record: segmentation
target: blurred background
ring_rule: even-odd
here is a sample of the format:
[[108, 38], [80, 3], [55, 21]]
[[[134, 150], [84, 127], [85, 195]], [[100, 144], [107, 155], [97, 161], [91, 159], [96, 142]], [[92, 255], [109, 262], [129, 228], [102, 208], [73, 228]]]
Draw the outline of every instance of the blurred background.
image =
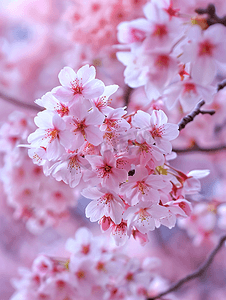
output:
[[[72, 190], [67, 186], [43, 175], [42, 170], [31, 162], [25, 149], [15, 148], [19, 144], [26, 144], [27, 135], [34, 130], [33, 118], [41, 108], [33, 102], [59, 84], [58, 73], [65, 66], [70, 66], [76, 70], [86, 63], [96, 66], [97, 78], [102, 80], [105, 84], [116, 84], [120, 86], [111, 103], [114, 108], [127, 104], [129, 112], [146, 107], [148, 102], [142, 88], [133, 91], [125, 85], [123, 75], [124, 67], [116, 58], [116, 50], [113, 46], [117, 44], [117, 27], [120, 22], [135, 19], [143, 16], [143, 5], [148, 1], [141, 0], [0, 0], [0, 144], [1, 148], [0, 195], [0, 300], [9, 300], [14, 291], [10, 281], [17, 276], [18, 267], [29, 267], [39, 252], [62, 258], [65, 254], [64, 245], [67, 238], [73, 236], [78, 227], [87, 226], [96, 235], [101, 234], [98, 224], [90, 223], [83, 212], [89, 201], [79, 195], [80, 190]], [[132, 256], [157, 256], [163, 262], [158, 272], [170, 282], [175, 282], [201, 265], [226, 229], [225, 197], [226, 187], [226, 152], [201, 153], [188, 151], [179, 155], [172, 165], [186, 173], [194, 169], [210, 169], [211, 175], [201, 181], [202, 189], [199, 197], [191, 199], [194, 206], [194, 212], [190, 218], [180, 221], [176, 227], [170, 230], [163, 226], [150, 233], [150, 242], [143, 247], [133, 240], [128, 243], [123, 251]], [[201, 300], [226, 299], [226, 258], [225, 249], [222, 249], [206, 273], [199, 278], [183, 286], [177, 293], [178, 299], [191, 300]], [[221, 116], [225, 106], [225, 91], [221, 90], [211, 107], [217, 111], [210, 125], [209, 116], [203, 116], [190, 125], [190, 130], [183, 133], [174, 144], [175, 148], [189, 147], [198, 139], [201, 146], [211, 147], [225, 142], [225, 118]], [[169, 113], [171, 122], [177, 123], [183, 115], [177, 111]], [[204, 1], [191, 1], [187, 6], [188, 11], [194, 11], [196, 5], [206, 5]], [[217, 5], [225, 6], [222, 1], [215, 1]], [[214, 136], [216, 126], [221, 127]], [[174, 3], [184, 4], [182, 0]], [[130, 99], [128, 105], [128, 94]]]

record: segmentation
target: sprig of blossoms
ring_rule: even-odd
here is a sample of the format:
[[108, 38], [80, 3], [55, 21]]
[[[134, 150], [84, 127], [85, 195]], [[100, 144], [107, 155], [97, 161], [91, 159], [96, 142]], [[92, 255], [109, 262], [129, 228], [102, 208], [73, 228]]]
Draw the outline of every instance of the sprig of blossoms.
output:
[[[223, 37], [226, 32], [226, 27], [222, 24], [214, 24], [209, 26], [205, 17], [200, 18], [191, 14], [186, 14], [180, 13], [180, 7], [175, 9], [173, 1], [156, 0], [146, 3], [143, 9], [145, 17], [130, 21], [123, 22], [118, 25], [118, 40], [121, 44], [117, 47], [122, 51], [117, 52], [117, 59], [126, 66], [124, 73], [126, 83], [133, 88], [144, 86], [147, 96], [150, 101], [160, 99], [164, 99], [167, 108], [172, 109], [179, 100], [184, 112], [191, 111], [200, 100], [204, 99], [207, 104], [212, 103], [215, 89], [211, 84], [215, 85], [218, 80], [217, 73], [221, 72], [220, 64], [224, 64], [226, 60], [225, 49], [226, 45]], [[178, 6], [183, 3], [177, 3]], [[206, 26], [202, 26], [205, 22]]]
[[[59, 224], [60, 220], [65, 219], [68, 215], [68, 206], [76, 206], [77, 198], [73, 191], [63, 182], [57, 182], [53, 178], [44, 176], [42, 167], [33, 164], [27, 153], [27, 149], [16, 147], [25, 143], [28, 136], [35, 128], [32, 117], [30, 117], [24, 113], [16, 111], [9, 115], [9, 120], [0, 128], [0, 136], [1, 152], [4, 156], [0, 176], [7, 198], [7, 204], [14, 209], [13, 217], [24, 221], [28, 230], [35, 234], [41, 233], [45, 228]], [[53, 154], [55, 149], [54, 147]]]
[[98, 221], [103, 231], [109, 230], [117, 245], [121, 245], [131, 236], [137, 238], [144, 244], [148, 239], [147, 234], [162, 224], [170, 228], [175, 226], [177, 216], [186, 217], [191, 213], [191, 204], [185, 199], [186, 195], [193, 194], [195, 189], [186, 190], [186, 184], [193, 176], [181, 179], [178, 173], [169, 172], [168, 158], [172, 153], [171, 141], [179, 135], [178, 125], [169, 123], [166, 114], [161, 110], [151, 110], [147, 112], [139, 110], [131, 115], [127, 115], [126, 108], [113, 108], [108, 105], [108, 98], [119, 88], [115, 85], [105, 87], [101, 81], [95, 78], [95, 67], [86, 65], [75, 72], [67, 66], [58, 74], [63, 87], [54, 88], [35, 103], [47, 108], [35, 117], [35, 123], [39, 128], [27, 137], [30, 144], [29, 155], [36, 164], [43, 166], [45, 175], [51, 175], [58, 181], [62, 181], [71, 187], [81, 190], [82, 195], [92, 200], [86, 208], [86, 216], [93, 222]]
[[[66, 248], [70, 254], [69, 256], [61, 259], [55, 259], [46, 255], [39, 255], [33, 262], [31, 269], [19, 269], [20, 279], [13, 279], [13, 284], [16, 291], [10, 300], [17, 300], [21, 299], [26, 300], [30, 299], [39, 300], [43, 299], [54, 300], [72, 300], [74, 299], [83, 300], [91, 298], [95, 300], [104, 299], [108, 300], [119, 299], [131, 299], [144, 300], [151, 296], [154, 296], [167, 287], [167, 281], [158, 275], [157, 267], [160, 263], [159, 258], [150, 257], [146, 257], [142, 262], [138, 259], [129, 257], [126, 254], [122, 255], [118, 249], [114, 249], [104, 237], [93, 237], [91, 232], [85, 228], [81, 228], [76, 232], [75, 239], [67, 239]], [[175, 299], [172, 295], [169, 299]]]

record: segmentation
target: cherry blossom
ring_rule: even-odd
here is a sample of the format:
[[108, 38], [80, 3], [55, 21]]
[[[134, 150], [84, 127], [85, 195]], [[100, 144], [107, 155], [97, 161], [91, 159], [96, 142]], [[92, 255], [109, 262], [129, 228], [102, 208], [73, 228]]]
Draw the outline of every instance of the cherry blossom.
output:
[[113, 189], [118, 186], [120, 182], [122, 182], [126, 181], [127, 177], [127, 171], [123, 169], [117, 168], [116, 162], [117, 163], [116, 159], [113, 154], [110, 150], [107, 150], [103, 152], [103, 156], [87, 156], [87, 159], [91, 165], [92, 169], [92, 173], [91, 172], [89, 176], [90, 177], [84, 178], [85, 181], [95, 174], [93, 172], [95, 172], [97, 176], [95, 180], [95, 182], [100, 182], [104, 187], [106, 186]]
[[62, 103], [55, 98], [51, 92], [47, 92], [46, 94], [41, 97], [41, 99], [39, 99], [35, 100], [35, 103], [49, 110], [59, 114], [61, 118], [62, 117], [66, 116], [69, 114], [69, 110], [68, 106], [64, 103]]
[[141, 201], [147, 201], [153, 204], [157, 204], [160, 199], [160, 196], [157, 190], [163, 188], [165, 185], [161, 175], [149, 175], [147, 170], [145, 167], [141, 166], [138, 165], [135, 170], [135, 174], [131, 177], [128, 178], [128, 182], [124, 183], [122, 186], [122, 190], [126, 195], [132, 205], [134, 205]]
[[225, 47], [225, 42], [222, 38], [225, 33], [225, 27], [220, 24], [215, 24], [203, 31], [201, 29], [198, 25], [191, 28], [188, 34], [189, 40], [190, 42], [186, 45], [184, 45], [183, 52], [181, 59], [184, 62], [192, 61], [192, 70], [191, 74], [193, 79], [197, 82], [204, 85], [211, 84], [213, 80], [217, 70], [216, 65], [218, 62], [222, 63], [226, 62], [224, 53], [222, 51]]
[[148, 3], [144, 8], [144, 12], [145, 16], [148, 20], [150, 23], [149, 27], [150, 33], [144, 43], [145, 43], [145, 47], [150, 49], [150, 48], [153, 44], [158, 50], [158, 48], [167, 47], [171, 46], [179, 36], [179, 28], [180, 20], [176, 18], [170, 19], [170, 17], [164, 9], [160, 9], [156, 4], [155, 2], [151, 2], [153, 3]]
[[[131, 297], [143, 300], [148, 294], [141, 293], [141, 286], [145, 287], [147, 291], [157, 279], [162, 279], [156, 273], [156, 267], [153, 269], [155, 258], [149, 258], [149, 264], [146, 259], [141, 261], [137, 258], [130, 257], [126, 254], [122, 255], [118, 249], [112, 248], [106, 238], [94, 237], [88, 229], [84, 228], [80, 228], [76, 233], [76, 239], [72, 241], [75, 249], [80, 249], [80, 239], [84, 234], [91, 244], [95, 246], [97, 252], [96, 255], [87, 252], [83, 254], [72, 249], [70, 249], [66, 257], [58, 259], [45, 255], [38, 256], [33, 262], [31, 269], [20, 269], [20, 279], [13, 279], [13, 284], [16, 290], [15, 294], [9, 299], [16, 299], [34, 297], [33, 299], [55, 299], [59, 300], [73, 297], [80, 299], [85, 299], [89, 296], [96, 300], [101, 299], [119, 299], [131, 299]], [[102, 252], [102, 245], [106, 246]]]
[[81, 156], [83, 155], [76, 153], [72, 152], [72, 153], [65, 154], [61, 159], [61, 161], [54, 163], [49, 170], [48, 174], [50, 174], [58, 181], [63, 181], [71, 187], [73, 188], [77, 186], [79, 183], [82, 176], [82, 170], [88, 163], [86, 159]]
[[51, 114], [47, 111], [39, 112], [37, 117], [35, 117], [35, 124], [39, 127], [34, 133], [30, 134], [28, 138], [28, 142], [31, 143], [31, 147], [44, 147], [46, 150], [46, 154], [47, 158], [51, 160], [56, 159], [63, 154], [64, 147], [69, 148], [71, 147], [71, 140], [72, 134], [66, 130], [66, 124], [59, 116], [55, 114]]
[[111, 85], [109, 86], [105, 86], [103, 94], [100, 97], [94, 98], [91, 99], [91, 103], [93, 103], [97, 109], [99, 109], [103, 114], [109, 111], [110, 110], [111, 112], [111, 108], [108, 106], [111, 102], [111, 99], [108, 98], [118, 90], [118, 86], [116, 85]]
[[91, 108], [90, 102], [87, 99], [82, 102], [78, 101], [71, 106], [70, 111], [71, 115], [66, 120], [67, 125], [70, 130], [70, 134], [73, 136], [73, 140], [72, 149], [77, 149], [82, 146], [85, 141], [87, 141], [96, 146], [102, 142], [102, 134], [97, 125], [101, 125], [105, 117], [95, 108]]
[[[180, 0], [92, 0], [86, 1], [36, 0], [5, 1], [1, 2], [0, 23], [0, 99], [3, 103], [0, 129], [0, 186], [1, 194], [0, 235], [0, 273], [1, 299], [24, 300], [88, 300], [145, 300], [156, 297], [169, 287], [167, 281], [158, 274], [165, 274], [176, 290], [178, 281], [185, 283], [183, 276], [200, 267], [211, 252], [216, 254], [221, 245], [212, 250], [226, 232], [225, 141], [226, 136], [225, 67], [226, 59], [225, 48], [225, 0], [214, 0], [210, 5], [203, 0], [184, 1]], [[189, 293], [182, 289], [178, 295], [185, 300], [202, 298], [225, 299], [225, 292], [220, 278], [224, 278], [224, 252], [214, 259], [209, 271], [220, 276], [208, 278], [208, 282], [194, 281]], [[202, 99], [205, 103], [197, 117], [182, 129], [178, 124], [191, 120], [194, 108]], [[13, 279], [20, 264], [28, 268], [19, 268], [19, 279]], [[162, 298], [173, 299], [177, 297], [170, 293]], [[149, 258], [149, 253], [157, 255], [158, 259]], [[7, 116], [16, 107], [22, 109]], [[157, 269], [162, 258], [162, 270]], [[85, 223], [90, 229], [80, 228]], [[10, 287], [11, 279], [15, 294]], [[70, 237], [77, 228], [74, 238]]]
[[178, 126], [175, 124], [166, 123], [168, 119], [164, 112], [160, 110], [158, 111], [153, 111], [151, 115], [139, 110], [133, 118], [132, 122], [133, 126], [137, 127], [143, 130], [143, 135], [145, 139], [148, 144], [155, 144], [165, 153], [170, 153], [172, 149], [171, 143], [169, 141], [174, 139], [179, 135]]
[[143, 234], [147, 233], [150, 231], [154, 230], [156, 226], [155, 219], [159, 219], [165, 217], [167, 214], [167, 210], [165, 207], [158, 205], [153, 204], [149, 201], [144, 201], [144, 202], [136, 204], [136, 205], [132, 207], [127, 209], [126, 213], [124, 214], [124, 218], [127, 219], [127, 225], [129, 229], [129, 232], [131, 232], [131, 229], [134, 227], [140, 232]]
[[93, 188], [88, 188], [83, 190], [82, 195], [88, 198], [94, 200], [90, 202], [86, 208], [86, 217], [90, 218], [91, 223], [101, 219], [103, 217], [110, 217], [112, 221], [116, 224], [122, 223], [121, 222], [122, 218], [122, 214], [125, 208], [124, 209], [124, 204], [122, 200], [115, 192], [110, 190], [106, 188], [99, 188], [101, 189]]
[[213, 95], [215, 92], [215, 88], [211, 86], [203, 86], [197, 83], [190, 79], [174, 83], [170, 85], [164, 90], [165, 100], [166, 104], [169, 109], [173, 108], [178, 100], [179, 100], [184, 112], [188, 112], [192, 110], [199, 101], [204, 98], [207, 104], [211, 103], [213, 99]]
[[69, 102], [75, 100], [86, 98], [97, 97], [103, 94], [104, 90], [104, 85], [99, 79], [95, 79], [96, 73], [95, 69], [92, 65], [90, 68], [88, 64], [80, 68], [76, 74], [73, 69], [69, 67], [65, 67], [59, 74], [59, 80], [62, 86], [54, 88], [52, 92], [55, 97], [61, 101], [65, 102]]

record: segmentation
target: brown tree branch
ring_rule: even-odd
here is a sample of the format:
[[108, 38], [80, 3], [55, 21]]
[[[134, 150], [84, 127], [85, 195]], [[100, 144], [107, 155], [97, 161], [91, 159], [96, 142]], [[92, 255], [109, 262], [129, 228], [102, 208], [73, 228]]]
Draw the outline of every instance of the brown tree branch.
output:
[[199, 114], [207, 114], [211, 115], [215, 114], [215, 111], [213, 110], [204, 111], [206, 110], [200, 110], [200, 109], [205, 103], [204, 99], [203, 101], [202, 99], [196, 106], [194, 110], [189, 114], [182, 118], [182, 120], [178, 123], [179, 129], [179, 131], [183, 129], [189, 123], [193, 121], [195, 117]]
[[207, 23], [209, 26], [219, 23], [217, 24], [221, 24], [225, 26], [226, 26], [226, 16], [221, 17], [223, 18], [218, 17], [216, 13], [216, 9], [214, 4], [209, 4], [206, 9], [198, 8], [194, 11], [200, 15], [206, 14], [208, 15], [207, 19]]
[[224, 88], [226, 85], [226, 81], [221, 82], [219, 85], [218, 83], [217, 92]]
[[28, 109], [34, 110], [36, 111], [40, 111], [41, 109], [37, 106], [33, 104], [26, 103], [18, 100], [12, 97], [6, 95], [1, 92], [0, 93], [0, 99], [1, 99], [14, 105]]
[[226, 240], [226, 235], [220, 239], [218, 244], [215, 249], [211, 252], [208, 258], [204, 263], [202, 266], [192, 273], [183, 278], [174, 284], [168, 289], [164, 292], [154, 297], [149, 298], [146, 300], [152, 300], [159, 299], [163, 296], [177, 290], [179, 288], [187, 282], [201, 276], [208, 268], [211, 264], [215, 256], [221, 248]]
[[124, 102], [127, 107], [130, 101], [130, 99], [131, 93], [133, 89], [131, 87], [127, 86], [125, 87], [124, 96]]

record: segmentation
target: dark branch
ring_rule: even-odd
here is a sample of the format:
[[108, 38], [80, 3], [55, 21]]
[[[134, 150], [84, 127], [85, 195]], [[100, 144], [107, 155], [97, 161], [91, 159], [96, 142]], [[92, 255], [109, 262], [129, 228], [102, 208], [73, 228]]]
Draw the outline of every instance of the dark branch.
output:
[[218, 147], [206, 148], [199, 147], [196, 143], [193, 147], [189, 148], [180, 149], [174, 148], [173, 151], [177, 153], [184, 153], [199, 152], [214, 153], [219, 151], [223, 151], [226, 150], [226, 145], [216, 146]]
[[217, 92], [224, 88], [226, 85], [226, 81], [221, 82], [219, 85], [218, 83]]
[[36, 110], [34, 111], [39, 111], [41, 110], [38, 106], [31, 104], [20, 101], [4, 94], [0, 92], [0, 99], [1, 99], [10, 103], [14, 105], [22, 107], [27, 109]]
[[183, 129], [188, 123], [193, 121], [196, 115], [197, 116], [199, 114], [207, 114], [212, 115], [216, 112], [213, 110], [205, 111], [200, 109], [205, 103], [204, 99], [203, 101], [202, 99], [196, 106], [194, 110], [189, 114], [184, 117], [178, 124], [179, 128], [179, 131]]
[[154, 297], [146, 299], [149, 300], [153, 300], [158, 299], [165, 295], [170, 293], [176, 290], [184, 284], [189, 281], [201, 276], [208, 268], [211, 264], [215, 256], [221, 248], [226, 240], [226, 236], [223, 236], [220, 240], [218, 244], [215, 249], [211, 252], [208, 258], [204, 263], [199, 269], [183, 278], [170, 287], [169, 289], [162, 293]]
[[130, 99], [131, 93], [133, 89], [131, 87], [127, 86], [125, 87], [124, 98], [124, 102], [126, 106], [128, 106]]
[[200, 15], [206, 14], [208, 15], [207, 19], [207, 23], [209, 26], [219, 23], [217, 24], [221, 24], [225, 26], [226, 26], [226, 16], [222, 17], [223, 18], [218, 17], [216, 13], [216, 9], [214, 4], [209, 4], [206, 9], [199, 8], [194, 11]]

